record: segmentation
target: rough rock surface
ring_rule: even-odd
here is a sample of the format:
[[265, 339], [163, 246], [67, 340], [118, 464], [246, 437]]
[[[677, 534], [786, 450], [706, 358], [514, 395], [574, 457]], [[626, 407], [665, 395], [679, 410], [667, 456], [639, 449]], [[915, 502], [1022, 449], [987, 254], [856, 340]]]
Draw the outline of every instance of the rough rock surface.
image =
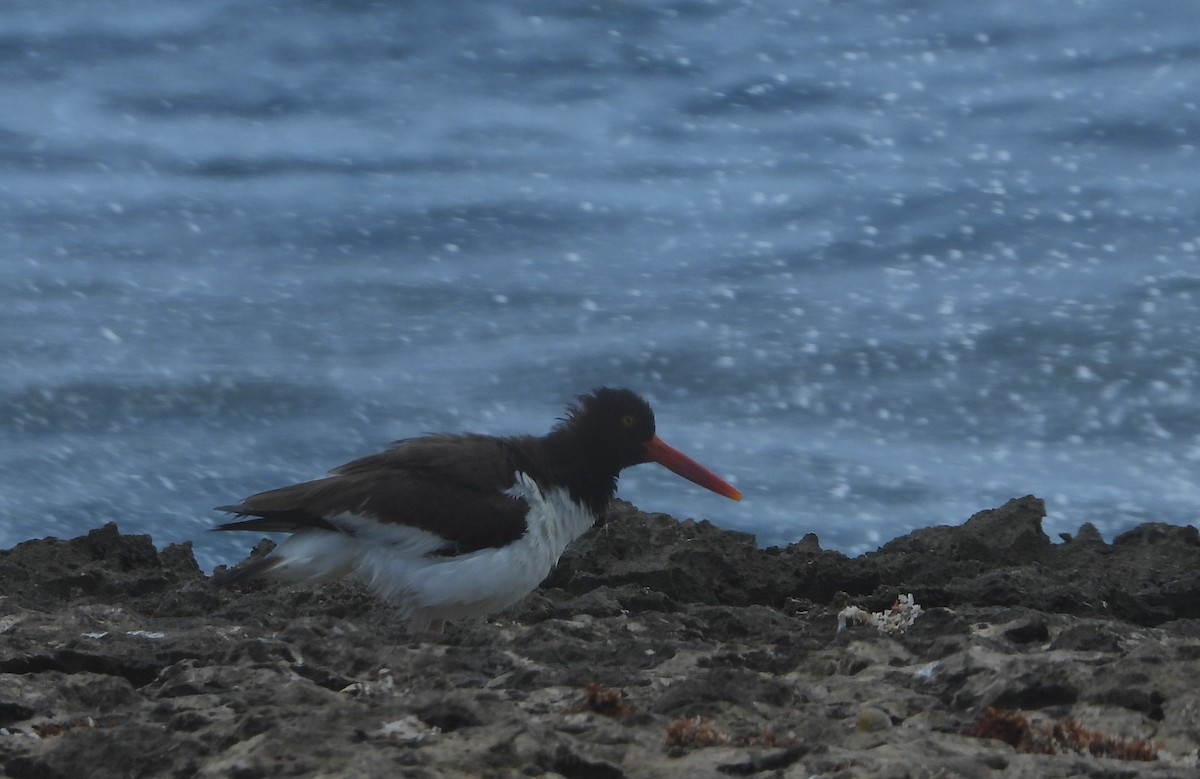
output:
[[[409, 635], [385, 605], [349, 584], [296, 588], [267, 584], [230, 592], [213, 590], [184, 545], [158, 552], [147, 536], [124, 536], [111, 524], [74, 540], [32, 540], [0, 554], [0, 766], [8, 777], [32, 777], [561, 776], [576, 779], [753, 775], [796, 777], [1192, 777], [1200, 775], [1200, 537], [1195, 528], [1147, 523], [1107, 544], [1088, 524], [1065, 543], [1053, 544], [1041, 530], [1042, 502], [1029, 496], [974, 516], [964, 526], [923, 529], [855, 559], [820, 548], [815, 536], [783, 549], [757, 549], [751, 536], [616, 505], [605, 522], [574, 545], [541, 589], [512, 611], [482, 623], [452, 625], [440, 636]], [[853, 623], [839, 633], [837, 616], [847, 605], [880, 612], [909, 592], [925, 611], [901, 633]]]

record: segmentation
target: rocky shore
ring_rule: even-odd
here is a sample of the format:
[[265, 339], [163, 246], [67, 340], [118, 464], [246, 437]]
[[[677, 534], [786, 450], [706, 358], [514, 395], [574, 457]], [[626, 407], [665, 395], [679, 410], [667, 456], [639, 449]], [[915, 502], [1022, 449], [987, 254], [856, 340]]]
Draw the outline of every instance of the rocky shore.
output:
[[624, 777], [1194, 777], [1200, 775], [1200, 536], [1195, 528], [1146, 523], [1107, 544], [1091, 525], [1055, 544], [1041, 531], [1042, 501], [1027, 496], [974, 516], [962, 526], [921, 529], [857, 559], [822, 549], [812, 535], [787, 548], [758, 549], [750, 536], [615, 504], [604, 523], [574, 545], [542, 587], [518, 607], [487, 622], [452, 625], [441, 635], [410, 635], [385, 605], [351, 584], [298, 588], [264, 584], [233, 591], [215, 591], [184, 544], [157, 551], [148, 537], [122, 535], [111, 523], [75, 540], [32, 540], [0, 554], [0, 768], [18, 779], [98, 777], [554, 777], [601, 779]]

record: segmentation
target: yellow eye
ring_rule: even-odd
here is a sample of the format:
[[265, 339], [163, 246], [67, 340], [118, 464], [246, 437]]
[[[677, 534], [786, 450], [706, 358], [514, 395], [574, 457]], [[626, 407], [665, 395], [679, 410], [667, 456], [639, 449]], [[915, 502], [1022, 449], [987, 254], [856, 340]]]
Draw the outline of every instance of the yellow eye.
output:
[[629, 414], [624, 416], [621, 420], [622, 425], [627, 428], [631, 428], [635, 426], [637, 421], [635, 415]]

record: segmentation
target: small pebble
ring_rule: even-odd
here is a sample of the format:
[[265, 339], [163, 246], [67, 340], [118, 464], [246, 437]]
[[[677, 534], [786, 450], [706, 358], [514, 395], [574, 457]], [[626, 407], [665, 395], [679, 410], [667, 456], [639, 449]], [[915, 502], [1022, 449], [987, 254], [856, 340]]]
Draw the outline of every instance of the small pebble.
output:
[[861, 732], [875, 732], [891, 728], [893, 724], [890, 716], [885, 711], [872, 707], [861, 710], [856, 720], [856, 729]]

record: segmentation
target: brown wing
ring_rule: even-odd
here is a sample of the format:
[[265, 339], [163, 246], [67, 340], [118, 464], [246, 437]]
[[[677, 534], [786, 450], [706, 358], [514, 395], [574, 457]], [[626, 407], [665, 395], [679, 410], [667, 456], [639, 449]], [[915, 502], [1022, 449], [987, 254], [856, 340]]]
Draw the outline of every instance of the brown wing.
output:
[[528, 469], [518, 441], [477, 436], [436, 436], [402, 441], [392, 450], [356, 460], [334, 470], [330, 477], [256, 494], [238, 505], [219, 509], [258, 518], [225, 524], [216, 529], [268, 532], [292, 532], [314, 528], [345, 532], [327, 520], [347, 512], [380, 521], [417, 527], [446, 539], [445, 554], [460, 554], [509, 543], [525, 534], [527, 503], [505, 494], [517, 471]]

